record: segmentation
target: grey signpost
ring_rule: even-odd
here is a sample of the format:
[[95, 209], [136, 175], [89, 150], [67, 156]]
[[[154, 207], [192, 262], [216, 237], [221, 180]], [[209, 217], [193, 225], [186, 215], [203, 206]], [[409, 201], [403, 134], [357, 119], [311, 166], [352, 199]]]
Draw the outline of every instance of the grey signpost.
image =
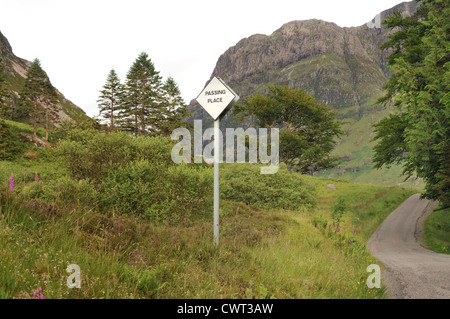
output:
[[221, 78], [214, 77], [203, 90], [196, 99], [196, 100], [208, 113], [214, 120], [214, 244], [219, 245], [219, 179], [220, 147], [220, 120], [239, 99], [239, 97]]

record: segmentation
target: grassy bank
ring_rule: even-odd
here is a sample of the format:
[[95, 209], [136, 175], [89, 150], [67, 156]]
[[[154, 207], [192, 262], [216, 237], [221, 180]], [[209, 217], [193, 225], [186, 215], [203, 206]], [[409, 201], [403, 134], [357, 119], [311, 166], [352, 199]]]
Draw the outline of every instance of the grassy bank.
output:
[[[415, 191], [405, 187], [388, 187], [354, 183], [343, 180], [318, 178], [291, 173], [284, 166], [274, 175], [262, 175], [258, 166], [250, 164], [221, 164], [221, 201], [220, 246], [213, 246], [212, 205], [212, 168], [204, 164], [174, 164], [170, 158], [171, 141], [163, 138], [134, 138], [122, 133], [105, 134], [89, 130], [73, 130], [52, 149], [29, 148], [11, 161], [0, 161], [0, 298], [33, 298], [33, 293], [40, 287], [45, 298], [384, 298], [384, 289], [370, 289], [366, 287], [367, 266], [376, 262], [365, 248], [366, 241], [386, 216]], [[81, 288], [67, 288], [68, 268], [73, 263], [81, 268]]]
[[[317, 207], [294, 210], [259, 208], [239, 202], [223, 200], [221, 210], [221, 241], [218, 249], [212, 246], [212, 221], [205, 220], [183, 225], [158, 225], [128, 216], [100, 213], [82, 204], [63, 211], [55, 205], [39, 201], [25, 202], [4, 187], [1, 194], [0, 219], [0, 298], [31, 298], [34, 291], [40, 286], [46, 298], [384, 298], [384, 289], [368, 289], [365, 283], [367, 266], [375, 262], [365, 248], [366, 240], [381, 221], [412, 192], [406, 189], [354, 184], [346, 181], [332, 181], [337, 189], [326, 189], [330, 180], [305, 177], [308, 183], [316, 187]], [[65, 269], [70, 263], [79, 265], [82, 272], [81, 289], [69, 289], [66, 284], [68, 274]], [[28, 166], [29, 170], [45, 171], [41, 164], [37, 167]]]
[[424, 241], [427, 246], [432, 250], [436, 252], [441, 253], [450, 254], [450, 208], [445, 208], [439, 207], [424, 221]]

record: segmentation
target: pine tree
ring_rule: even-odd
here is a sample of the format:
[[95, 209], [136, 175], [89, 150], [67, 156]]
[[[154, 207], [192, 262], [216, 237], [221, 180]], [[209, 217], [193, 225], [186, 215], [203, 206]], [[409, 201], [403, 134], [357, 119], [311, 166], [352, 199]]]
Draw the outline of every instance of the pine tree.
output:
[[46, 129], [46, 141], [48, 141], [48, 136], [50, 119], [56, 111], [56, 107], [55, 105], [57, 96], [56, 91], [42, 68], [39, 60], [35, 59], [26, 73], [26, 78], [20, 94], [20, 102], [22, 111], [22, 115], [29, 118], [33, 127], [33, 137], [37, 138], [37, 126], [44, 121]]
[[4, 67], [2, 58], [0, 56], [0, 117], [3, 118], [11, 118], [11, 108], [9, 102], [8, 104], [8, 100], [9, 94], [7, 93], [6, 86], [6, 78], [5, 80], [6, 75], [4, 71]]
[[117, 113], [120, 108], [120, 104], [122, 91], [122, 86], [119, 78], [117, 74], [113, 68], [109, 73], [105, 84], [100, 92], [101, 94], [98, 101], [100, 110], [100, 114], [104, 119], [109, 119], [110, 123], [110, 129], [115, 130], [116, 125], [115, 121], [117, 116]]
[[147, 53], [143, 52], [138, 57], [133, 64], [127, 74], [122, 101], [122, 109], [120, 113], [121, 121], [121, 127], [125, 130], [138, 134], [154, 134], [158, 132], [158, 128], [161, 122], [164, 118], [163, 115], [162, 86], [161, 77], [155, 69], [154, 65], [149, 58]]
[[7, 126], [4, 121], [0, 119], [0, 159], [9, 159], [9, 153], [7, 152], [9, 144], [10, 144], [10, 137], [9, 130]]
[[182, 97], [181, 96], [181, 92], [176, 82], [172, 77], [168, 77], [163, 86], [164, 96], [164, 119], [161, 123], [159, 128], [161, 134], [168, 136], [172, 133], [173, 130], [179, 127], [184, 127], [189, 124], [186, 122], [182, 122], [182, 119], [187, 117], [189, 113]]

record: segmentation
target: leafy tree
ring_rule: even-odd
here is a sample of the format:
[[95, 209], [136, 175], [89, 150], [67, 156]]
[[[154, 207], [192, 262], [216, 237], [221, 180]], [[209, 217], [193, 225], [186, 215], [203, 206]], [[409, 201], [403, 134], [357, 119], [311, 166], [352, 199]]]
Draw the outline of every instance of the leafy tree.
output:
[[120, 113], [121, 121], [121, 125], [124, 130], [130, 131], [136, 134], [154, 134], [158, 132], [160, 123], [163, 119], [162, 83], [160, 74], [155, 68], [147, 53], [143, 52], [138, 57], [132, 65], [126, 77], [122, 102], [122, 109]]
[[403, 18], [398, 11], [384, 22], [388, 28], [397, 28], [397, 30], [381, 48], [385, 49], [389, 48], [393, 50], [387, 61], [394, 73], [384, 87], [388, 92], [378, 101], [385, 103], [393, 101], [395, 108], [394, 113], [375, 125], [375, 140], [379, 141], [375, 149], [374, 161], [376, 167], [401, 163], [404, 168], [404, 174], [409, 177], [415, 174], [425, 180], [425, 191], [422, 197], [440, 200], [446, 206], [450, 206], [450, 107], [450, 72], [450, 4], [449, 0], [425, 0], [413, 16]]
[[169, 136], [174, 129], [188, 125], [188, 122], [182, 122], [182, 119], [187, 117], [189, 112], [188, 112], [186, 104], [181, 96], [181, 92], [176, 82], [172, 77], [168, 77], [163, 86], [164, 98], [164, 119], [161, 124], [160, 129], [161, 134]]
[[117, 74], [113, 68], [109, 73], [105, 84], [100, 92], [101, 93], [98, 101], [100, 110], [100, 115], [102, 115], [104, 119], [109, 119], [110, 123], [110, 129], [115, 131], [115, 120], [117, 116], [117, 113], [120, 108], [120, 103], [122, 91], [122, 86], [119, 78]]
[[241, 119], [248, 116], [254, 116], [257, 125], [261, 127], [280, 127], [280, 160], [285, 162], [289, 168], [304, 173], [311, 173], [318, 170], [335, 166], [337, 162], [330, 154], [334, 146], [334, 139], [341, 134], [340, 123], [335, 120], [334, 110], [330, 107], [317, 101], [301, 89], [295, 89], [285, 86], [269, 85], [269, 95], [255, 95], [244, 99], [243, 104], [237, 104], [232, 112]]
[[43, 121], [45, 121], [46, 133], [46, 141], [48, 141], [48, 136], [50, 120], [50, 117], [54, 116], [56, 109], [56, 105], [55, 105], [57, 96], [56, 91], [45, 72], [42, 68], [39, 60], [35, 59], [26, 73], [26, 78], [22, 89], [20, 93], [21, 98], [20, 101], [23, 114], [21, 115], [29, 118], [33, 127], [33, 135], [36, 139], [37, 126]]

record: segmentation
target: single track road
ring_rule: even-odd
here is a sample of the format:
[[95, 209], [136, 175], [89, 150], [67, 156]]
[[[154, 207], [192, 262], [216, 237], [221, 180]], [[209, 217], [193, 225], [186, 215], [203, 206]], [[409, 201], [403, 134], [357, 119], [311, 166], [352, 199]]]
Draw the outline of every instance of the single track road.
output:
[[382, 271], [381, 280], [388, 288], [388, 297], [394, 299], [450, 299], [450, 255], [436, 253], [426, 248], [422, 241], [423, 227], [423, 221], [432, 211], [438, 203], [419, 198], [420, 194], [415, 194], [404, 202], [386, 218], [369, 240], [367, 246], [370, 251], [385, 267]]

